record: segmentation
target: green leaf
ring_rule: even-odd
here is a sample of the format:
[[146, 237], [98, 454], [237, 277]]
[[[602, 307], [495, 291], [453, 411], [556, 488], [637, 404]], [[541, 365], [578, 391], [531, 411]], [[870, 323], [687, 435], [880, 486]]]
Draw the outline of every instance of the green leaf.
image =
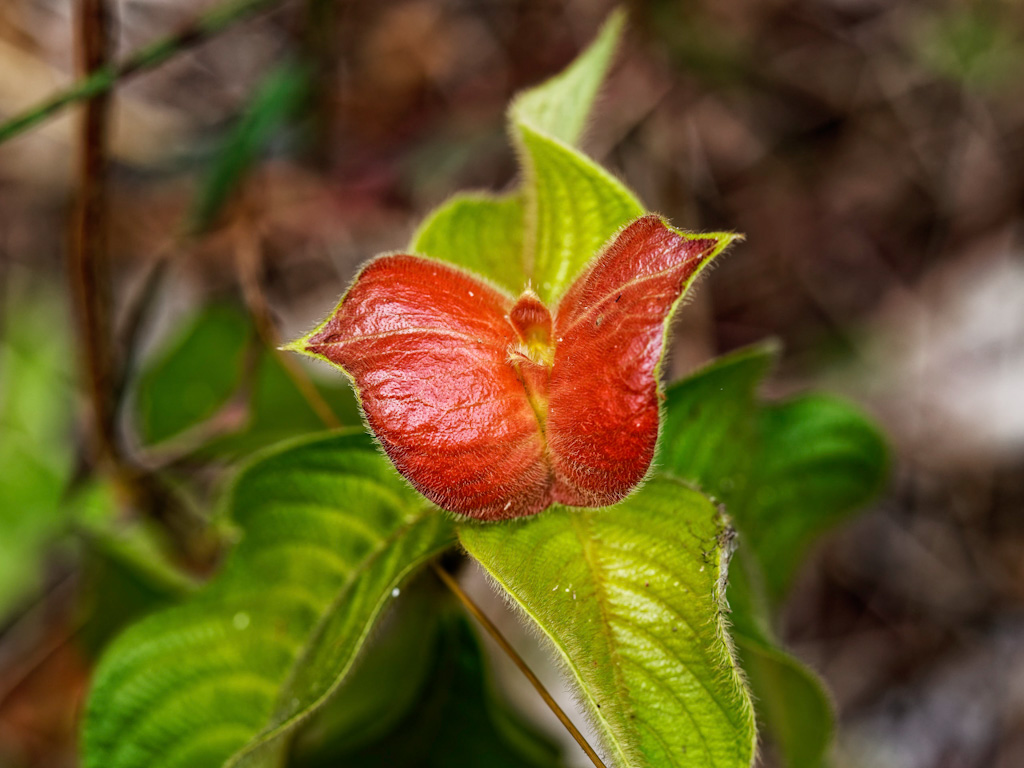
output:
[[817, 676], [801, 662], [771, 642], [739, 631], [734, 631], [733, 636], [741, 664], [755, 697], [758, 717], [773, 737], [785, 765], [795, 768], [817, 768], [823, 764], [835, 727], [834, 709], [830, 698]]
[[778, 357], [778, 345], [770, 342], [745, 348], [717, 359], [698, 372], [667, 389], [655, 466], [663, 467], [676, 476], [697, 484], [706, 492], [727, 502], [731, 515], [741, 514], [736, 502], [742, 499], [752, 464], [752, 450], [757, 446], [756, 395], [758, 386]]
[[412, 240], [410, 250], [414, 253], [442, 260], [488, 278], [514, 295], [520, 294], [528, 282], [522, 259], [523, 243], [523, 206], [521, 197], [517, 194], [498, 196], [476, 193], [457, 195], [432, 213], [422, 224]]
[[375, 628], [373, 638], [335, 694], [309, 721], [300, 726], [291, 750], [301, 764], [338, 759], [341, 753], [349, 753], [387, 737], [417, 704], [429, 682], [439, 639], [439, 606], [447, 597], [432, 574], [425, 572], [403, 587], [393, 606]]
[[817, 768], [822, 765], [832, 741], [835, 725], [833, 701], [813, 671], [781, 647], [774, 634], [762, 577], [755, 557], [745, 543], [741, 532], [738, 550], [731, 563], [728, 596], [731, 609], [731, 630], [740, 663], [751, 689], [759, 724], [768, 737], [781, 764], [793, 768]]
[[836, 398], [820, 395], [807, 395], [764, 407], [759, 414], [758, 422], [761, 444], [752, 476], [752, 491], [745, 507], [734, 514], [760, 560], [770, 594], [778, 599], [789, 586], [798, 566], [814, 538], [866, 505], [879, 493], [887, 477], [888, 453], [884, 439], [876, 427], [853, 406]]
[[241, 473], [230, 496], [229, 509], [244, 535], [217, 578], [190, 603], [150, 616], [130, 629], [112, 645], [98, 669], [88, 704], [84, 735], [85, 765], [109, 768], [278, 764], [295, 724], [318, 708], [349, 672], [374, 623], [392, 593], [417, 566], [454, 542], [451, 523], [400, 480], [364, 434], [341, 433], [296, 443], [263, 456]]
[[[203, 456], [241, 456], [285, 438], [323, 429], [323, 423], [296, 387], [273, 350], [259, 349], [250, 382], [245, 382], [251, 343], [255, 343], [255, 333], [247, 316], [239, 307], [228, 304], [212, 304], [201, 309], [166, 346], [147, 362], [139, 379], [137, 394], [137, 420], [143, 441], [150, 445], [180, 436], [218, 414], [236, 394], [244, 394], [248, 412], [235, 429], [204, 444], [200, 450]], [[334, 386], [317, 386], [322, 395], [344, 424], [356, 424], [360, 419], [354, 396], [348, 386], [341, 382]]]
[[770, 605], [782, 596], [813, 537], [864, 504], [877, 492], [885, 473], [885, 448], [879, 433], [855, 408], [832, 398], [807, 396], [777, 405], [760, 406], [755, 395], [760, 381], [770, 368], [777, 353], [774, 345], [758, 345], [724, 357], [668, 390], [658, 462], [666, 471], [700, 486], [724, 501], [739, 530], [740, 556], [734, 560], [729, 595], [737, 647], [755, 698], [758, 715], [777, 746], [784, 764], [797, 768], [821, 764], [835, 725], [831, 702], [811, 670], [779, 647], [771, 629]]
[[523, 262], [533, 287], [544, 302], [553, 306], [583, 268], [621, 228], [644, 213], [643, 205], [618, 180], [575, 148], [613, 56], [623, 26], [624, 14], [616, 13], [609, 18], [596, 40], [562, 73], [543, 84], [525, 92], [515, 99], [509, 113], [512, 134], [520, 151], [524, 177], [525, 227]]
[[622, 766], [748, 767], [753, 759], [756, 736], [751, 702], [732, 655], [726, 632], [724, 587], [731, 548], [729, 530], [713, 504], [701, 494], [674, 480], [655, 478], [621, 504], [602, 510], [556, 509], [536, 517], [504, 525], [461, 525], [459, 539], [552, 642], [564, 658], [613, 763]]
[[[88, 619], [77, 635], [81, 646], [94, 660], [106, 645], [130, 623], [153, 611], [166, 608], [180, 601], [198, 586], [176, 568], [158, 544], [160, 532], [143, 522], [118, 520], [107, 511], [103, 525], [94, 522], [82, 526], [83, 514], [78, 521], [82, 552], [83, 594]], [[111, 501], [108, 509], [115, 511], [116, 507]]]
[[175, 436], [211, 417], [225, 405], [238, 386], [242, 376], [246, 345], [251, 333], [249, 321], [239, 308], [226, 304], [215, 304], [203, 308], [145, 368], [139, 379], [137, 397], [138, 424], [144, 443], [154, 444]]
[[631, 193], [607, 171], [577, 151], [523, 124], [518, 126], [520, 143], [523, 149], [526, 181], [525, 190], [526, 202], [525, 257], [535, 290], [544, 302], [552, 306], [594, 256], [623, 227], [644, 213], [643, 207]]
[[[561, 764], [556, 746], [523, 722], [494, 693], [479, 643], [459, 608], [435, 599], [415, 611], [417, 623], [401, 620], [390, 636], [398, 636], [391, 650], [374, 646], [351, 680], [370, 672], [362, 688], [366, 695], [356, 698], [348, 683], [323, 714], [339, 706], [343, 719], [342, 727], [310, 744], [310, 733], [330, 727], [319, 718], [296, 744], [298, 748], [290, 763], [298, 768], [316, 768], [343, 765], [349, 768], [436, 768], [459, 765], [493, 768], [553, 768]], [[393, 700], [395, 690], [408, 691], [410, 672], [419, 683], [413, 690], [416, 699], [383, 713], [375, 705], [383, 692]], [[395, 708], [404, 716], [391, 719]], [[427, 661], [421, 677], [420, 661]]]
[[598, 91], [607, 73], [623, 30], [626, 15], [619, 9], [609, 16], [595, 40], [563, 72], [540, 85], [522, 93], [515, 99], [510, 109], [510, 121], [517, 125], [528, 125], [535, 131], [543, 133], [567, 145], [574, 146], [578, 144]]
[[869, 502], [879, 491], [885, 479], [888, 459], [885, 443], [877, 428], [853, 406], [833, 397], [808, 395], [775, 404], [759, 405], [756, 399], [757, 382], [768, 370], [776, 353], [774, 346], [761, 345], [726, 356], [667, 390], [663, 435], [658, 456], [659, 465], [674, 476], [695, 483], [725, 503], [745, 541], [757, 553], [771, 599], [781, 598], [812, 539]]
[[295, 62], [286, 62], [273, 69], [259, 84], [245, 112], [213, 158], [213, 164], [195, 201], [189, 220], [189, 231], [200, 235], [212, 226], [250, 169], [259, 159], [274, 137], [296, 114], [309, 94], [309, 70]]
[[74, 441], [72, 421], [73, 405], [72, 369], [74, 354], [67, 332], [67, 314], [56, 295], [26, 284], [13, 273], [8, 283], [0, 287], [2, 303], [0, 350], [0, 626], [7, 612], [41, 584], [45, 556], [59, 536], [66, 531], [73, 513], [71, 499], [65, 498], [65, 489], [70, 476]]

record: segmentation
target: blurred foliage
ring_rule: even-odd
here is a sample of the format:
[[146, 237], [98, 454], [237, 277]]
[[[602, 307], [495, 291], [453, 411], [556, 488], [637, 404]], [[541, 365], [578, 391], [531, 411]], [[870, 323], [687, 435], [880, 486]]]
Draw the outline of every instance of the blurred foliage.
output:
[[239, 190], [245, 178], [275, 141], [279, 139], [292, 122], [303, 112], [302, 108], [310, 96], [310, 73], [308, 68], [294, 62], [285, 62], [272, 69], [256, 88], [251, 100], [244, 112], [211, 159], [212, 163], [201, 189], [195, 198], [188, 227], [189, 232], [195, 235], [204, 233], [215, 224], [227, 205]]
[[67, 490], [73, 453], [71, 369], [74, 363], [67, 335], [66, 311], [53, 293], [25, 286], [7, 292], [9, 301], [5, 302], [0, 341], [0, 468], [0, 589], [0, 617], [39, 584], [43, 556], [69, 524]]
[[238, 388], [243, 377], [247, 343], [253, 335], [246, 314], [231, 306], [210, 305], [189, 321], [184, 322], [159, 354], [150, 359], [139, 378], [137, 399], [139, 432], [145, 443], [152, 444], [168, 439], [210, 418], [224, 405]]
[[1018, 8], [1014, 9], [1011, 2], [989, 1], [954, 5], [939, 13], [925, 25], [918, 35], [918, 43], [923, 60], [941, 74], [979, 89], [993, 89], [1020, 86], [1020, 74], [1024, 69], [1024, 31], [1021, 27]]
[[[146, 443], [155, 445], [194, 429], [198, 438], [189, 442], [201, 457], [239, 457], [277, 441], [323, 428], [323, 424], [284, 368], [275, 351], [263, 348], [247, 315], [235, 305], [210, 304], [185, 321], [161, 349], [149, 359], [139, 377], [136, 399], [140, 433]], [[331, 384], [316, 386], [344, 425], [360, 423], [358, 409], [350, 388], [338, 380]], [[225, 423], [204, 432], [204, 425], [219, 414]], [[239, 412], [235, 415], [223, 411], [227, 409]]]

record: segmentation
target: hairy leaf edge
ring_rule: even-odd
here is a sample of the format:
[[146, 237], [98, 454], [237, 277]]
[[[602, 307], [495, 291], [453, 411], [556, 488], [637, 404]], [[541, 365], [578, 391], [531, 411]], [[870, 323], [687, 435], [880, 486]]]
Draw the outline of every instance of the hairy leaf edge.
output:
[[[461, 540], [462, 528], [486, 525], [477, 521], [469, 521], [458, 526], [459, 544], [465, 554], [476, 563], [494, 590], [516, 614], [528, 618], [524, 624], [541, 643], [555, 650], [549, 655], [554, 658], [582, 711], [606, 750], [615, 754], [617, 768], [633, 768], [642, 764], [635, 759], [635, 747], [612, 727], [603, 714], [562, 644], [550, 633], [527, 607], [518, 601], [507, 585], [471, 554]], [[716, 606], [715, 615], [711, 620], [715, 622], [715, 636], [726, 652], [729, 670], [739, 689], [743, 691], [743, 711], [745, 723], [752, 736], [749, 751], [752, 766], [756, 763], [758, 752], [758, 738], [757, 723], [749, 684], [740, 664], [735, 644], [731, 636], [728, 616], [730, 612], [727, 599], [728, 569], [735, 547], [735, 530], [722, 505], [715, 504], [715, 520], [718, 531], [716, 542], [719, 550], [718, 573], [712, 595], [712, 601]], [[662, 477], [692, 491], [704, 494], [693, 483], [670, 476]], [[563, 507], [570, 515], [577, 514], [581, 508]], [[593, 509], [603, 514], [609, 507]], [[636, 488], [641, 487], [649, 478], [645, 478]], [[542, 514], [552, 513], [550, 508]]]

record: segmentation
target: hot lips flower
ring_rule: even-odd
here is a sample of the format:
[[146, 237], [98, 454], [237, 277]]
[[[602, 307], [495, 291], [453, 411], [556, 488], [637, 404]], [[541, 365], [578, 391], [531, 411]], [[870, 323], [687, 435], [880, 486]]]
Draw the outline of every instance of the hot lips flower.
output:
[[353, 380], [368, 424], [397, 468], [420, 492], [446, 510], [487, 521], [536, 514], [553, 503], [593, 507], [618, 502], [645, 477], [654, 454], [659, 424], [658, 366], [662, 356], [667, 325], [676, 305], [700, 270], [736, 236], [679, 234], [653, 214], [634, 221], [594, 258], [551, 310], [528, 288], [517, 299], [473, 275], [438, 261], [405, 254], [379, 256], [364, 267], [331, 316], [316, 330], [290, 347], [338, 365]]

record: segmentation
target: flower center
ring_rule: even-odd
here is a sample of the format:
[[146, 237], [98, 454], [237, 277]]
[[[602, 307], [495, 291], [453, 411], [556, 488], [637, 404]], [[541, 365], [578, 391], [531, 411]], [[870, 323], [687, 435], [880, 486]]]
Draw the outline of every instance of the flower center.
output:
[[550, 368], [554, 358], [554, 347], [551, 340], [552, 330], [552, 317], [550, 311], [532, 291], [527, 290], [520, 296], [507, 317], [519, 336], [519, 342], [512, 345], [509, 351], [514, 363], [516, 357], [523, 357], [536, 364]]
[[532, 291], [527, 290], [520, 296], [507, 317], [519, 338], [509, 345], [508, 362], [515, 368], [517, 375], [525, 390], [531, 406], [537, 418], [540, 430], [546, 442], [546, 427], [550, 373], [554, 358], [554, 346], [552, 342], [552, 317], [550, 311]]

